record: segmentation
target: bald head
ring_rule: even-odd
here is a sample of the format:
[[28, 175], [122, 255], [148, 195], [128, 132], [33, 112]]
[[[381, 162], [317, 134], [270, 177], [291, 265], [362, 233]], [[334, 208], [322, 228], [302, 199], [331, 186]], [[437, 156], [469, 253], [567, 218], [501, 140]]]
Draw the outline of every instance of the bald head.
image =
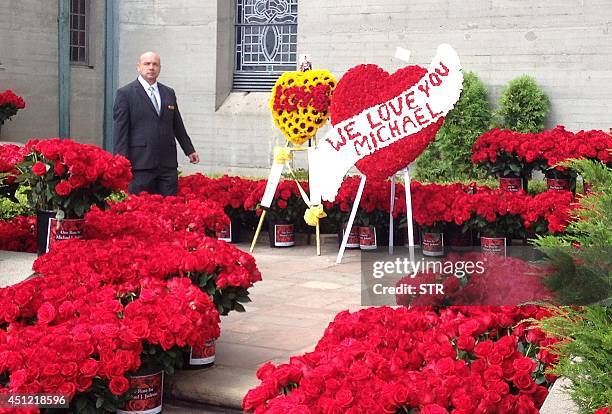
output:
[[137, 69], [138, 73], [151, 85], [155, 83], [159, 74], [161, 69], [160, 56], [155, 52], [148, 51], [142, 54], [139, 58]]

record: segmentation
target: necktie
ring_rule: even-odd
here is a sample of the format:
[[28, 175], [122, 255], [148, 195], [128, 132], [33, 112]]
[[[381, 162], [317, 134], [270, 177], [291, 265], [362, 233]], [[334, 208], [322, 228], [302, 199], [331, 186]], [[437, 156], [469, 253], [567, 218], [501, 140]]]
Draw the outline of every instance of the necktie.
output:
[[148, 89], [150, 93], [150, 98], [158, 115], [159, 115], [160, 111], [159, 103], [158, 102], [156, 96], [154, 92], [154, 87], [152, 86], [151, 85]]

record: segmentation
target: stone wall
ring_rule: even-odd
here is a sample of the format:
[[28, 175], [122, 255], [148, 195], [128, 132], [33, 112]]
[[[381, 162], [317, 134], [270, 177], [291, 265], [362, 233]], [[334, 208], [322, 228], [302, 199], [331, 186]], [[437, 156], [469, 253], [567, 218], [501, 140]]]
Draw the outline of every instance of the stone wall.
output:
[[0, 139], [7, 141], [24, 141], [31, 137], [57, 136], [58, 130], [57, 102], [58, 98], [57, 29], [57, 1], [13, 0], [5, 0], [0, 17], [0, 92], [10, 89], [25, 99], [27, 107], [19, 111], [17, 115], [3, 125]]
[[[609, 128], [612, 124], [607, 106], [612, 95], [612, 8], [609, 0], [417, 0], [375, 0], [364, 2], [349, 0], [310, 0], [299, 2], [298, 52], [312, 55], [315, 67], [330, 69], [339, 79], [348, 68], [361, 63], [375, 63], [392, 72], [403, 65], [393, 57], [396, 45], [412, 50], [411, 63], [427, 65], [441, 42], [449, 43], [457, 49], [465, 69], [476, 72], [489, 88], [492, 104], [496, 101], [503, 86], [511, 79], [522, 74], [532, 74], [553, 102], [547, 125], [565, 124], [569, 129]], [[228, 80], [232, 73], [233, 13], [232, 0], [202, 1], [194, 0], [123, 0], [120, 9], [120, 83], [126, 83], [136, 77], [134, 67], [138, 54], [150, 48], [161, 52], [163, 69], [160, 79], [176, 89], [186, 124], [203, 161], [197, 169], [220, 172], [265, 173], [269, 167], [272, 146], [285, 142], [272, 124], [268, 106], [268, 93], [229, 93]], [[183, 165], [185, 171], [194, 171], [192, 167]]]
[[[32, 137], [54, 137], [58, 135], [58, 32], [57, 28], [58, 0], [4, 0], [0, 21], [0, 92], [10, 88], [25, 99], [27, 107], [2, 126], [1, 140], [23, 142]], [[102, 138], [104, 61], [103, 60], [104, 1], [91, 1], [90, 66], [71, 66], [71, 137], [82, 142], [101, 144]]]

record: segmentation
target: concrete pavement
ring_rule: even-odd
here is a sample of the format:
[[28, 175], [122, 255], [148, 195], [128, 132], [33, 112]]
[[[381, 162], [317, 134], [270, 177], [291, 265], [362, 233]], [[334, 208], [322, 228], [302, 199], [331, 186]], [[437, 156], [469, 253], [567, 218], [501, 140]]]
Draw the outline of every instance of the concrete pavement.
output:
[[[254, 254], [263, 279], [250, 290], [252, 303], [246, 305], [247, 313], [234, 313], [222, 318], [222, 333], [216, 349], [216, 361], [213, 367], [202, 370], [178, 372], [168, 383], [167, 390], [173, 399], [240, 409], [242, 399], [247, 391], [258, 384], [255, 374], [258, 367], [268, 361], [279, 363], [287, 362], [290, 356], [312, 351], [328, 325], [337, 313], [345, 309], [356, 310], [360, 308], [360, 251], [347, 250], [342, 264], [336, 265], [335, 260], [338, 249], [336, 237], [324, 236], [322, 240], [322, 255], [317, 257], [314, 245], [275, 249], [261, 243], [257, 245]], [[238, 244], [239, 249], [248, 250], [248, 244]]]

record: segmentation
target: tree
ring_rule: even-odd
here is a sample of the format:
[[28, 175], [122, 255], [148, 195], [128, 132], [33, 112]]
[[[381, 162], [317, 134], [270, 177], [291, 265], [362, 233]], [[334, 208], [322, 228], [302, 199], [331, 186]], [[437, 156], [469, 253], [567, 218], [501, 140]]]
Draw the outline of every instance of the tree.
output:
[[429, 147], [417, 160], [416, 179], [423, 181], [456, 181], [474, 179], [483, 177], [483, 172], [470, 161], [472, 146], [478, 137], [486, 131], [489, 127], [492, 115], [487, 98], [487, 89], [474, 73], [468, 71], [464, 76], [463, 89], [456, 105], [447, 115], [444, 123], [438, 132], [436, 138]]
[[548, 98], [544, 91], [538, 86], [534, 78], [524, 75], [511, 80], [503, 90], [498, 102], [499, 107], [495, 113], [495, 121], [494, 126], [504, 129], [509, 129], [518, 132], [539, 132], [544, 130], [544, 126], [545, 119], [550, 109], [550, 103]]

